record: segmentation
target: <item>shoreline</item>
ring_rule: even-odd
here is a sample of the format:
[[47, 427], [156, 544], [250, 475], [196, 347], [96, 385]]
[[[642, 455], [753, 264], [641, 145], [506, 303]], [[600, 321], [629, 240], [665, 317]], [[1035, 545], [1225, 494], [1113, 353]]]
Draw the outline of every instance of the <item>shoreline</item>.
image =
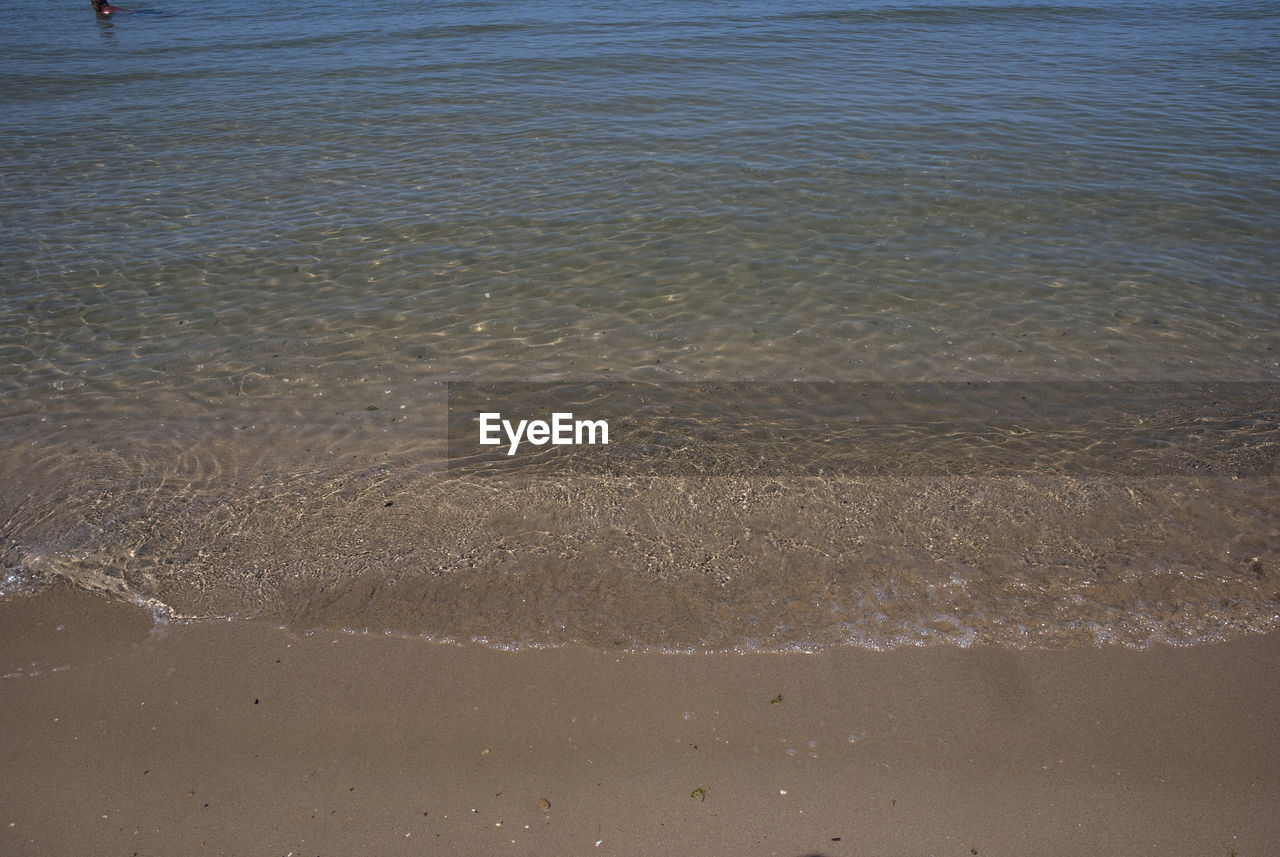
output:
[[1137, 853], [1258, 856], [1280, 835], [1272, 809], [1280, 798], [1280, 634], [1184, 648], [1012, 651], [989, 648], [840, 649], [814, 654], [627, 654], [574, 647], [513, 652], [400, 638], [328, 633], [300, 636], [266, 623], [155, 624], [144, 610], [61, 589], [0, 603], [0, 701], [6, 725], [0, 831], [8, 854], [382, 854], [463, 853], [656, 855], [1025, 854]]

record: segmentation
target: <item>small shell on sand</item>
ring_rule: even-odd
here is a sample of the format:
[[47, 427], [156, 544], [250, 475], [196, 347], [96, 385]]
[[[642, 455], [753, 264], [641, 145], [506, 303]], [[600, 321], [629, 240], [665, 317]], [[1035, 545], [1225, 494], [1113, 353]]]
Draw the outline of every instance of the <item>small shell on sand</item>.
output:
[[549, 801], [545, 798], [540, 798], [538, 801], [538, 806], [541, 811], [545, 812], [549, 811], [551, 805]]

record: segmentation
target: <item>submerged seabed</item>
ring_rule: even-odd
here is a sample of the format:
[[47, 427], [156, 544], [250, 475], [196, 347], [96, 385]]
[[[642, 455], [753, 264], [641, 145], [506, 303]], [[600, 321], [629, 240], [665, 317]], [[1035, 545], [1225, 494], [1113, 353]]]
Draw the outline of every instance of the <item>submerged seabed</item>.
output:
[[[0, 551], [10, 594], [62, 581], [181, 616], [264, 616], [296, 626], [385, 630], [486, 643], [759, 650], [978, 641], [1014, 646], [1201, 641], [1280, 625], [1280, 497], [1275, 464], [1280, 356], [1280, 101], [1275, 84], [1280, 12], [1276, 2], [1082, 0], [1067, 7], [1002, 0], [824, 2], [430, 2], [264, 4], [241, 0], [108, 20], [16, 0], [0, 42], [6, 85], [0, 93], [0, 223]], [[455, 448], [449, 384], [504, 382], [509, 405], [525, 384], [796, 382], [821, 384], [1239, 382], [1263, 385], [1225, 404], [1171, 411], [1130, 387], [1078, 423], [1079, 408], [967, 410], [956, 423], [930, 414], [954, 397], [939, 387], [888, 402], [897, 422], [845, 432], [838, 397], [812, 409], [750, 389], [731, 405], [693, 387], [694, 416], [624, 394], [644, 442], [602, 457], [497, 468]]]
[[1226, 451], [1195, 450], [1197, 465], [1124, 470], [995, 467], [987, 473], [923, 466], [906, 468], [814, 475], [800, 470], [727, 468], [724, 449], [707, 453], [715, 467], [650, 477], [633, 466], [578, 474], [537, 465], [496, 472], [453, 467], [433, 445], [390, 444], [368, 431], [307, 451], [304, 438], [282, 427], [189, 444], [93, 444], [69, 451], [47, 438], [4, 450], [0, 512], [10, 589], [64, 581], [180, 617], [261, 616], [304, 630], [317, 627], [386, 631], [507, 646], [582, 644], [604, 647], [773, 651], [852, 645], [880, 648], [929, 643], [1025, 646], [1185, 644], [1280, 627], [1280, 488], [1276, 475], [1276, 421], [1273, 401], [1262, 426], [1248, 420], [1253, 439]]

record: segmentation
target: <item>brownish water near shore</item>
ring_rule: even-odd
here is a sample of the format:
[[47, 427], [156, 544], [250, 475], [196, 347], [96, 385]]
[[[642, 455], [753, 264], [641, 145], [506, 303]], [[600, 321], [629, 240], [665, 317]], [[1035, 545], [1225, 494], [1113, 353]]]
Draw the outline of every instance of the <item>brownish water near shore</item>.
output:
[[[853, 3], [669, 3], [385, 3], [361, 12], [324, 0], [296, 8], [229, 0], [190, 16], [145, 13], [72, 26], [31, 0], [10, 9], [25, 26], [0, 33], [4, 69], [0, 281], [0, 586], [13, 593], [66, 583], [174, 615], [243, 617], [512, 646], [587, 644], [614, 649], [751, 650], [984, 642], [1013, 647], [1208, 641], [1276, 629], [1280, 612], [1280, 496], [1276, 482], [1280, 349], [1274, 3]], [[484, 473], [453, 457], [451, 397], [467, 384], [506, 384], [498, 411], [547, 384], [588, 390], [618, 381], [648, 386], [643, 406], [611, 411], [622, 421], [607, 455], [568, 468], [538, 460]], [[1004, 382], [1031, 387], [982, 413], [956, 392]], [[873, 384], [876, 407], [847, 410]], [[1179, 389], [1211, 388], [1188, 407]]]

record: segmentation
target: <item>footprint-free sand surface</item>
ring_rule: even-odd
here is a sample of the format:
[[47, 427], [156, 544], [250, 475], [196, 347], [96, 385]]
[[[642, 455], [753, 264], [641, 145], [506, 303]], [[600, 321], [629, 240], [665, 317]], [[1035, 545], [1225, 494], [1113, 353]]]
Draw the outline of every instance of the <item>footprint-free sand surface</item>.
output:
[[574, 648], [512, 651], [338, 631], [303, 634], [252, 621], [158, 625], [142, 610], [65, 590], [0, 603], [0, 769], [0, 852], [10, 855], [536, 855], [1050, 855], [1137, 854], [1262, 857], [1280, 841], [1280, 636], [1256, 636], [1186, 648], [1019, 651], [984, 648], [833, 649], [819, 654], [642, 654]]

